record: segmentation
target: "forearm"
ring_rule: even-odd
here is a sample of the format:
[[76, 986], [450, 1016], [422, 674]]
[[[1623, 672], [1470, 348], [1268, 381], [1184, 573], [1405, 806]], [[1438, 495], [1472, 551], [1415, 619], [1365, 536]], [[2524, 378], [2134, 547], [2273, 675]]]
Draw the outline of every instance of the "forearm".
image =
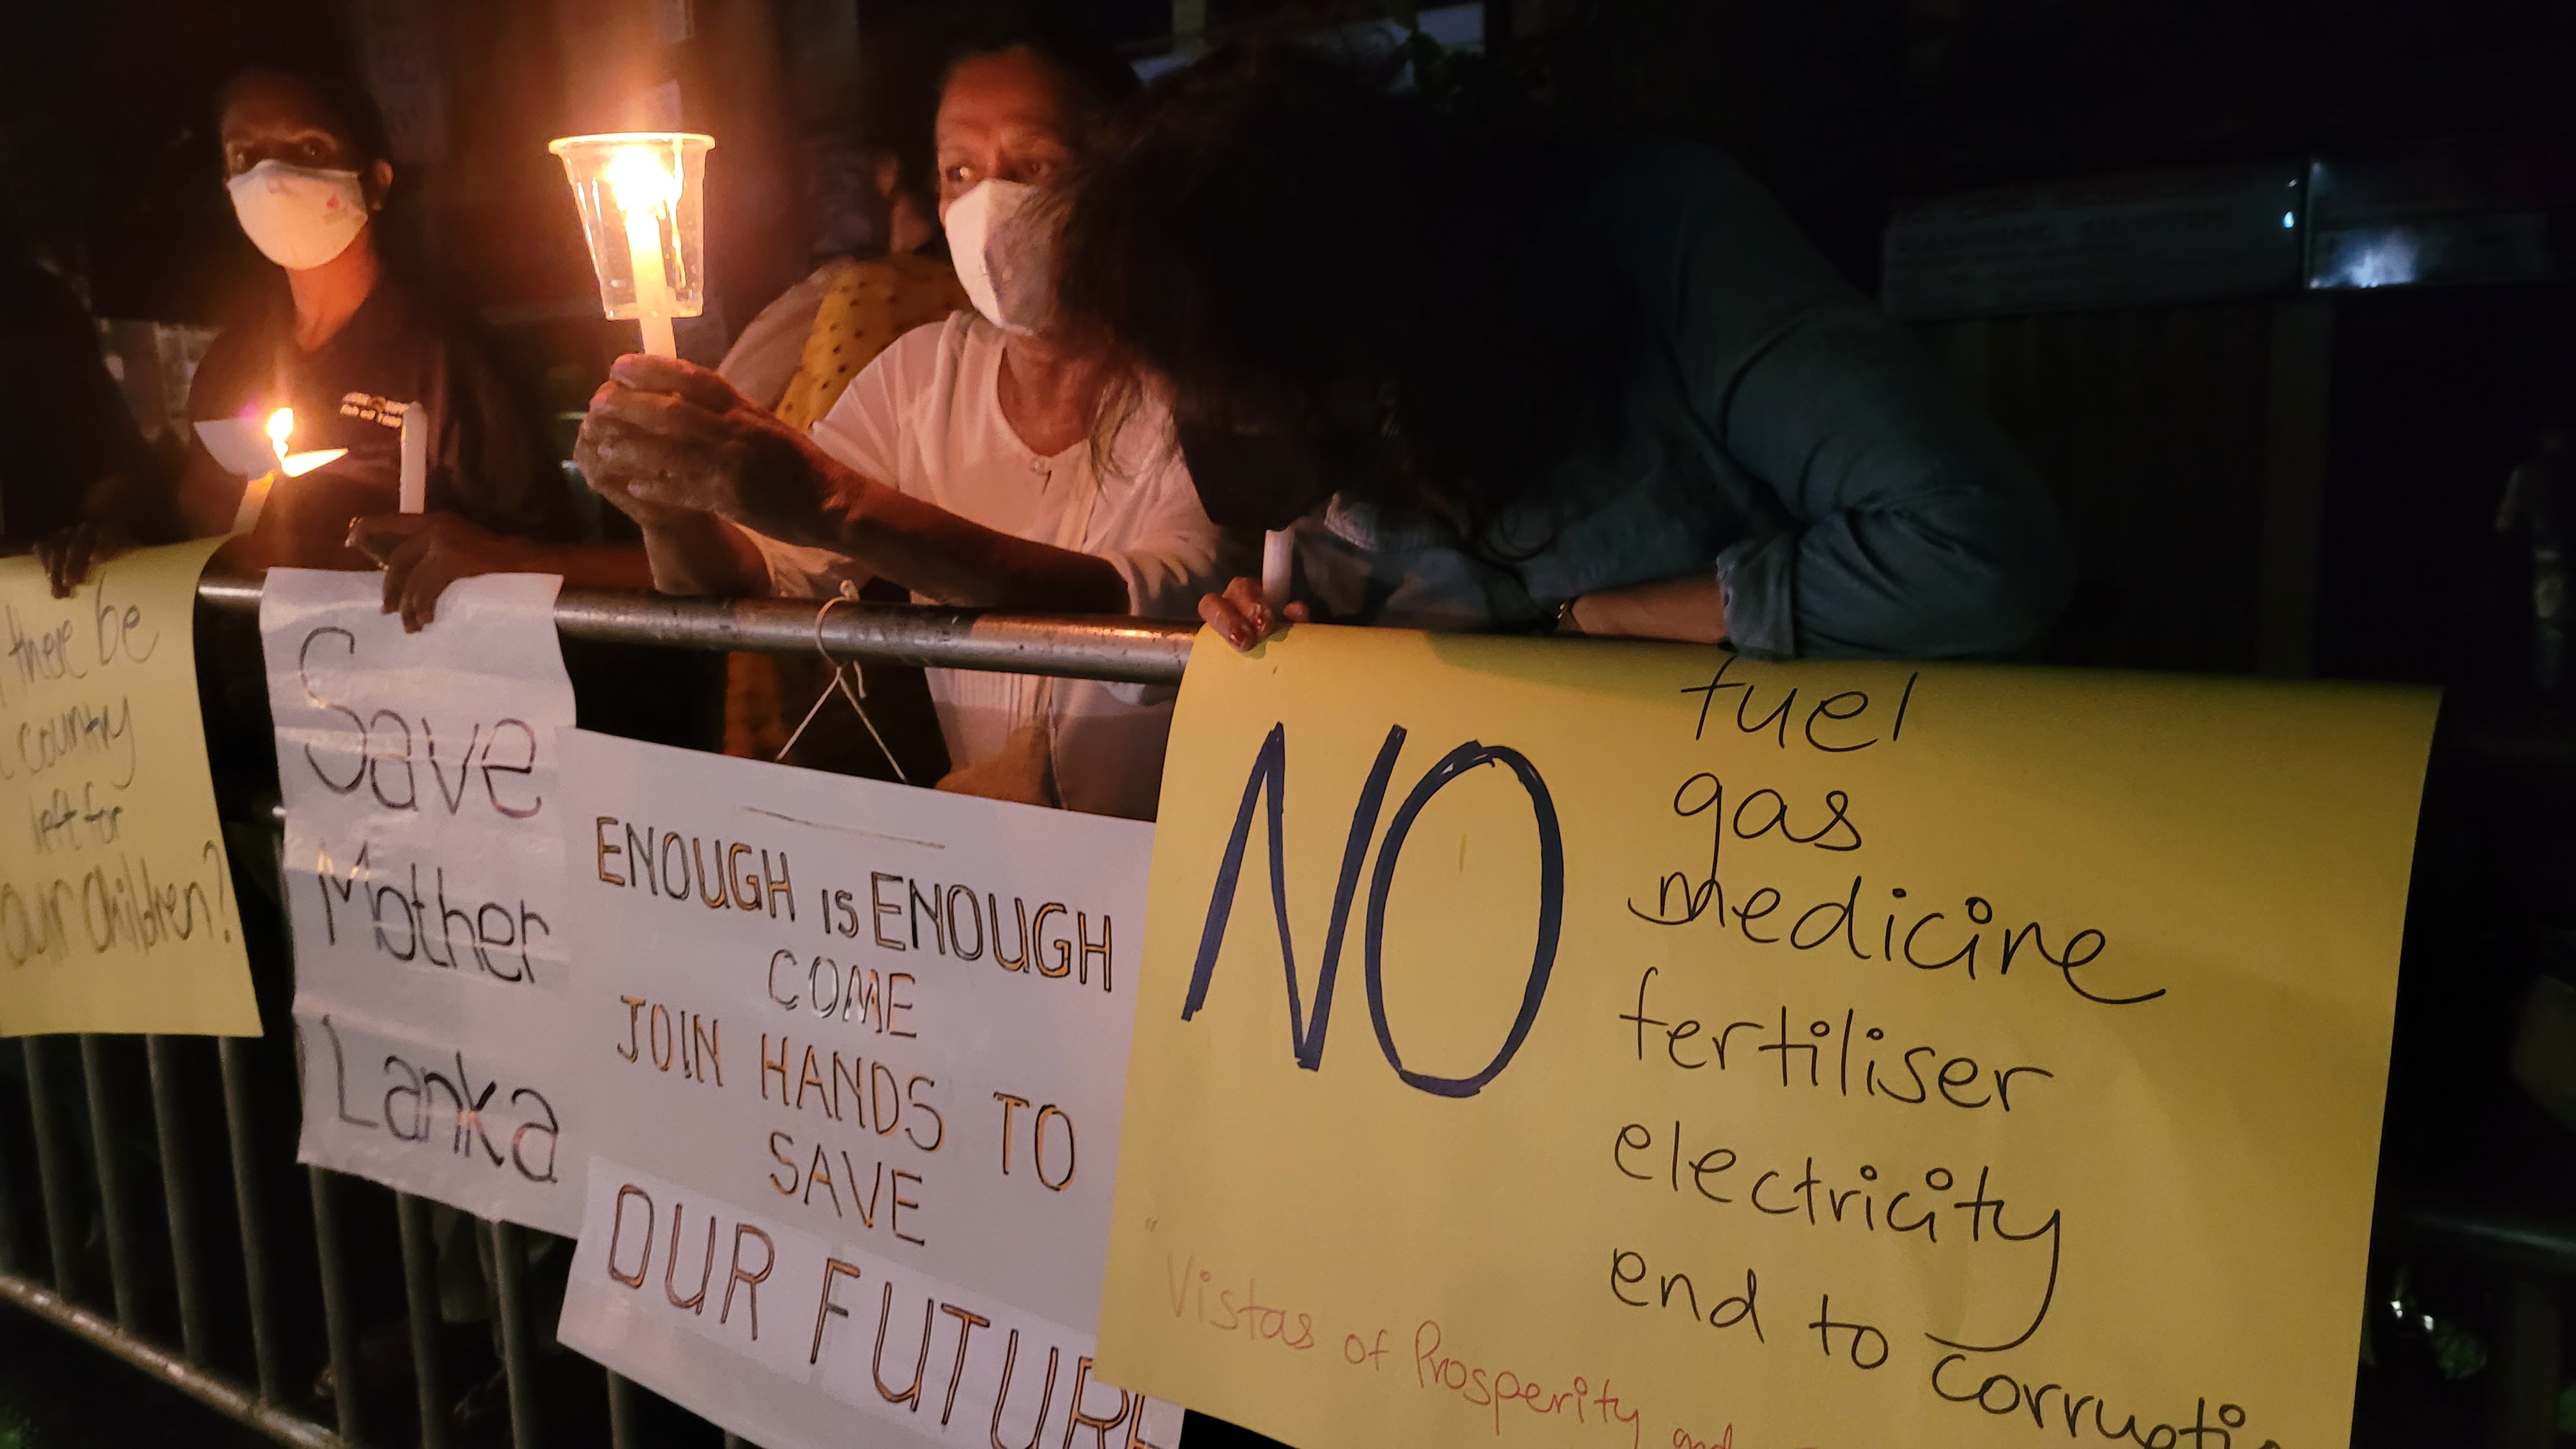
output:
[[106, 534], [146, 544], [173, 542], [192, 535], [185, 529], [175, 488], [165, 475], [126, 471], [102, 477], [85, 490], [82, 505], [82, 521]]
[[557, 545], [527, 544], [519, 571], [557, 574], [568, 587], [638, 593], [653, 592], [655, 580], [645, 547], [633, 544], [578, 543]]
[[644, 525], [642, 586], [668, 594], [685, 596], [764, 597], [771, 592], [769, 568], [756, 546], [739, 528], [710, 514], [694, 513]]
[[1713, 574], [1697, 574], [1586, 595], [1576, 601], [1572, 610], [1575, 627], [1584, 634], [1701, 643], [1720, 643], [1729, 637], [1723, 591]]
[[897, 583], [928, 599], [958, 606], [1092, 614], [1124, 614], [1131, 608], [1126, 583], [1116, 568], [1102, 558], [1005, 534], [895, 490], [851, 476], [835, 480], [835, 497], [815, 522], [814, 543], [851, 557], [861, 572]]
[[184, 536], [202, 538], [231, 532], [247, 483], [207, 461], [192, 456], [180, 477], [170, 506], [178, 528]]

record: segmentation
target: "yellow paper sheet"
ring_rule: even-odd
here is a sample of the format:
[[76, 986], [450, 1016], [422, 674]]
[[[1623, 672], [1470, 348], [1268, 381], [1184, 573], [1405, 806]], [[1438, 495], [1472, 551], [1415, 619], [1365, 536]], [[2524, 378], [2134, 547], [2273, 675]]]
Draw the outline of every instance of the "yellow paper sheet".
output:
[[[1182, 693], [1162, 800], [1100, 1346], [1106, 1376], [1310, 1448], [1503, 1444], [1756, 1449], [2129, 1442], [2178, 1449], [2317, 1449], [2346, 1443], [2400, 928], [2435, 699], [2429, 691], [1960, 666], [1753, 663], [1713, 650], [1302, 628], [1250, 658], [1203, 640]], [[1282, 801], [1285, 918], [1294, 945], [1294, 1005], [1274, 912], [1269, 809]], [[1233, 860], [1235, 891], [1193, 992], [1217, 884]], [[1285, 791], [1249, 788], [1267, 748]]]
[[218, 826], [197, 691], [192, 622], [196, 580], [220, 539], [124, 554], [103, 565], [69, 599], [55, 600], [33, 558], [0, 560], [0, 814], [0, 1036], [63, 1032], [134, 1032], [251, 1035], [259, 1030], [225, 851]]

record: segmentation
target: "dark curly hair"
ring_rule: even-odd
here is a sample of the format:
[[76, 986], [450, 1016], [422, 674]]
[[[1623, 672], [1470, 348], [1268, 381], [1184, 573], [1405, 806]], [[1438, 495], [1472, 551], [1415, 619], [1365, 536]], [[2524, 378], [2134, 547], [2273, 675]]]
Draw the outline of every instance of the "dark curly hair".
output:
[[1538, 219], [1537, 181], [1556, 161], [1558, 145], [1531, 125], [1462, 127], [1397, 86], [1399, 58], [1375, 59], [1275, 41], [1225, 48], [1157, 81], [1077, 167], [1064, 200], [1058, 244], [1058, 327], [1167, 385], [1181, 444], [1212, 518], [1233, 526], [1278, 527], [1334, 494], [1376, 506], [1390, 521], [1437, 526], [1483, 557], [1527, 556], [1540, 542], [1506, 537], [1505, 516], [1538, 489], [1534, 458], [1569, 415], [1565, 352], [1517, 302], [1523, 243]]
[[937, 213], [935, 118], [946, 83], [961, 64], [984, 57], [1023, 50], [1050, 70], [1077, 122], [1088, 127], [1142, 90], [1135, 72], [1095, 30], [1082, 22], [1023, 0], [1019, 3], [956, 4], [933, 14], [898, 21], [870, 39], [850, 86], [837, 135], [871, 157], [895, 161], [894, 186], [926, 217]]
[[1104, 122], [1144, 88], [1132, 67], [1089, 25], [1043, 5], [1017, 3], [970, 9], [955, 18], [940, 88], [962, 63], [984, 57], [1024, 50], [1048, 69], [1060, 86], [1077, 122], [1087, 127]]
[[214, 115], [218, 121], [242, 97], [264, 87], [288, 88], [309, 105], [332, 135], [347, 145], [361, 172], [378, 161], [392, 160], [390, 132], [381, 109], [367, 83], [352, 64], [337, 55], [284, 53], [264, 57], [233, 72], [215, 94]]

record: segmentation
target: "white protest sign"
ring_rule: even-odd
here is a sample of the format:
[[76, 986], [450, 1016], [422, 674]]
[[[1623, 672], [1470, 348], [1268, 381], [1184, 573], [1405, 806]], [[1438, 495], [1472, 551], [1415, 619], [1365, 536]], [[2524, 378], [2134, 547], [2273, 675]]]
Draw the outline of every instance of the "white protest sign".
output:
[[562, 1050], [571, 990], [564, 916], [555, 731], [574, 722], [574, 699], [552, 623], [558, 578], [517, 574], [460, 580], [442, 594], [435, 622], [416, 635], [381, 610], [381, 575], [280, 569], [268, 573], [260, 609], [286, 819], [284, 880], [293, 932], [305, 1097], [299, 1161], [353, 1173], [486, 1216], [570, 1234], [580, 1223], [580, 1138], [566, 1139], [572, 1068]]
[[1181, 1412], [1103, 1383], [1092, 1369], [1152, 829], [1140, 823], [1006, 804], [564, 731], [561, 735], [568, 917], [577, 946], [577, 1027], [567, 1040], [591, 1131], [588, 1200], [558, 1336], [616, 1370], [770, 1449], [884, 1442], [883, 1425], [942, 1445], [1175, 1446]]

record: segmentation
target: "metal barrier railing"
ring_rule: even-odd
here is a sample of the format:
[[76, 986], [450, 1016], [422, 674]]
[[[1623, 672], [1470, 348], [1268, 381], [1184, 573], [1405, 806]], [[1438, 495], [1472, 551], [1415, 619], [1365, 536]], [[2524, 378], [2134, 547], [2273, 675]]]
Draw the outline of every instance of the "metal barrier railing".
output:
[[[130, 1166], [114, 1058], [132, 1055], [127, 1037], [88, 1035], [75, 1038], [110, 1310], [99, 1312], [97, 1285], [87, 1283], [72, 1106], [58, 1089], [71, 1073], [62, 1038], [21, 1039], [46, 1274], [35, 1277], [9, 1142], [0, 1137], [0, 1296], [278, 1442], [315, 1449], [357, 1445], [368, 1436], [352, 1237], [366, 1234], [345, 1203], [356, 1182], [320, 1168], [304, 1169], [311, 1210], [313, 1290], [331, 1382], [328, 1425], [297, 1409], [306, 1396], [291, 1393], [288, 1283], [273, 1194], [282, 1144], [257, 1112], [252, 1038], [213, 1043], [240, 1269], [238, 1315], [219, 1303], [212, 1268], [222, 1257], [200, 1176], [188, 1123], [206, 1072], [200, 1038], [142, 1038], [170, 1281], [164, 1296], [146, 1268], [156, 1247]], [[799, 653], [822, 645], [838, 658], [1176, 684], [1189, 658], [1195, 626], [1144, 620], [1000, 615], [953, 609], [867, 605], [836, 607], [819, 617], [810, 603], [693, 600], [565, 590], [555, 613], [563, 637], [701, 650]], [[2548, 1285], [2576, 1282], [2576, 1240], [2559, 1221], [2520, 1223], [2476, 1208], [2410, 1208], [2382, 1215], [2381, 1236], [2496, 1268], [2521, 1304], [2547, 1306]], [[441, 1343], [431, 1203], [389, 1192], [417, 1431], [423, 1449], [451, 1449], [449, 1406], [456, 1389]], [[511, 1443], [536, 1449], [546, 1440], [520, 1227], [475, 1222], [492, 1263]], [[599, 1407], [613, 1449], [641, 1449], [652, 1397], [602, 1368]], [[2532, 1429], [2491, 1442], [2546, 1445], [2552, 1377], [2536, 1368], [2508, 1386]], [[257, 609], [261, 585], [250, 578], [207, 578], [198, 589], [201, 605], [238, 612]], [[147, 1317], [176, 1322], [178, 1350], [148, 1337]], [[238, 1320], [248, 1353], [230, 1352], [218, 1324]], [[247, 1362], [248, 1383], [216, 1361]]]
[[[820, 615], [813, 601], [696, 599], [567, 589], [559, 597], [555, 617], [562, 637], [721, 651], [806, 653], [820, 646], [845, 659], [1154, 684], [1178, 684], [1199, 626], [1170, 621], [1071, 615], [1015, 615], [942, 607], [841, 604]], [[260, 584], [247, 578], [208, 578], [199, 587], [200, 602], [226, 610], [256, 611]]]
[[[166, 1296], [146, 1276], [162, 1244], [147, 1241], [128, 1168], [129, 1137], [110, 1056], [131, 1051], [119, 1036], [83, 1035], [77, 1039], [97, 1218], [88, 1218], [78, 1188], [70, 1105], [56, 1088], [67, 1067], [61, 1038], [20, 1038], [49, 1282], [30, 1275], [7, 1142], [0, 1139], [0, 1297], [92, 1343], [139, 1370], [283, 1444], [333, 1449], [365, 1440], [360, 1308], [356, 1300], [347, 1178], [308, 1166], [314, 1275], [331, 1390], [329, 1425], [304, 1414], [291, 1392], [273, 1173], [276, 1125], [262, 1123], [255, 1105], [253, 1038], [214, 1043], [241, 1269], [238, 1321], [246, 1328], [249, 1383], [220, 1369], [219, 1315], [209, 1265], [222, 1250], [210, 1242], [189, 1135], [191, 1038], [142, 1038], [170, 1281]], [[719, 601], [564, 590], [555, 612], [562, 637], [701, 650], [797, 653], [821, 647], [844, 659], [1163, 684], [1179, 682], [1197, 628], [1179, 623], [862, 604], [828, 609], [786, 601]], [[429, 1202], [391, 1193], [419, 1445], [439, 1449], [451, 1445], [450, 1399], [458, 1387], [444, 1370]], [[491, 1263], [511, 1443], [537, 1449], [545, 1437], [521, 1227], [475, 1221]], [[609, 1442], [617, 1449], [639, 1449], [647, 1396], [616, 1374], [600, 1369]], [[256, 578], [208, 577], [198, 587], [201, 606], [255, 612], [262, 587]], [[84, 1283], [84, 1238], [93, 1220], [104, 1242], [109, 1313], [98, 1312], [95, 1285]], [[177, 1350], [147, 1337], [145, 1320], [175, 1306]]]

